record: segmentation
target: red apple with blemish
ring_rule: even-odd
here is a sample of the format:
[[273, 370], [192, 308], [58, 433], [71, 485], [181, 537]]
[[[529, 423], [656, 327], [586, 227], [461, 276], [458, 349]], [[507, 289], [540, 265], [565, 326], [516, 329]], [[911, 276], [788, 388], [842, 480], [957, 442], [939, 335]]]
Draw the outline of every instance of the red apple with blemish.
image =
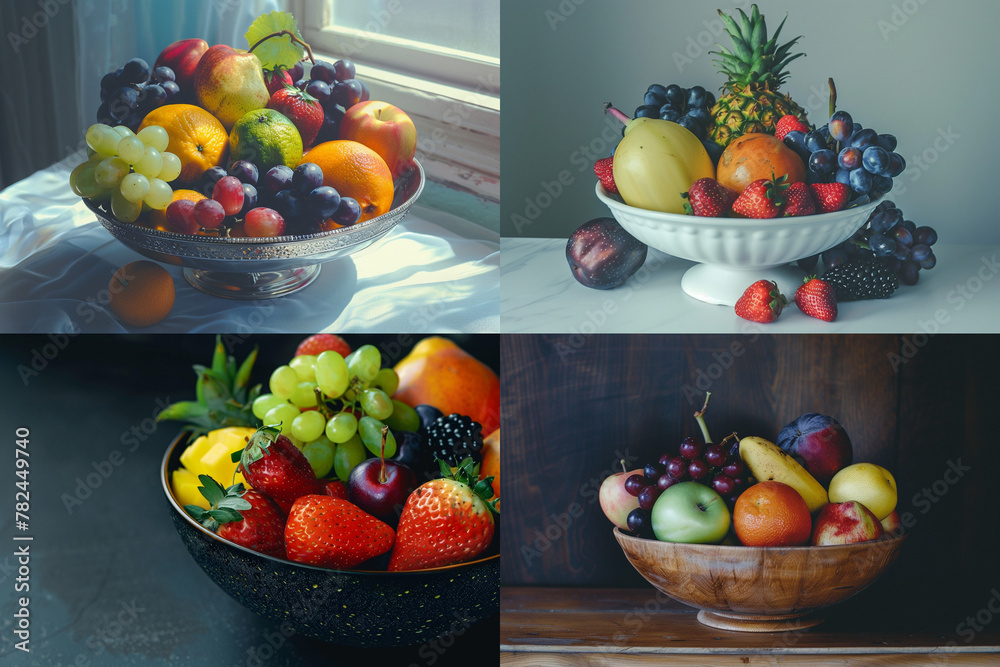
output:
[[816, 413], [806, 413], [789, 423], [780, 431], [777, 441], [778, 446], [791, 455], [820, 483], [826, 487], [837, 472], [853, 462], [853, 446], [845, 429], [832, 417]]
[[417, 142], [417, 133], [413, 122], [407, 114], [400, 109], [385, 102], [371, 100], [353, 105], [346, 112], [340, 123], [339, 138], [356, 141], [375, 151], [386, 162], [395, 178], [412, 168]]
[[[633, 474], [643, 475], [643, 469], [639, 468], [633, 471], [614, 473], [606, 477], [599, 490], [599, 502], [604, 513], [616, 526], [624, 530], [628, 530], [627, 517], [632, 510], [639, 507], [638, 497], [629, 494], [624, 485], [625, 481]], [[624, 471], [624, 461], [620, 461]]]
[[811, 543], [814, 546], [852, 544], [864, 542], [880, 538], [884, 532], [883, 526], [874, 514], [861, 503], [854, 501], [847, 501], [842, 503], [828, 503], [821, 508], [814, 521], [814, 527]]

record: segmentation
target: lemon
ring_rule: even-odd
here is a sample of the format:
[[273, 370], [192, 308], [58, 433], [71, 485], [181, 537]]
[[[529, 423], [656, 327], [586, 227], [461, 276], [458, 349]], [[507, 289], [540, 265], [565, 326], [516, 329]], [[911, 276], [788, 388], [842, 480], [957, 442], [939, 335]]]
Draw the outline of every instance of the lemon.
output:
[[302, 161], [303, 147], [301, 136], [292, 121], [279, 112], [271, 109], [259, 109], [247, 113], [233, 126], [229, 139], [230, 157], [231, 161], [246, 160], [254, 163], [262, 175], [274, 166], [283, 165], [294, 169]]
[[829, 499], [833, 504], [854, 500], [866, 506], [880, 521], [892, 513], [897, 503], [897, 490], [896, 483], [891, 473], [883, 467], [870, 463], [858, 463], [842, 469], [832, 479], [829, 486]]

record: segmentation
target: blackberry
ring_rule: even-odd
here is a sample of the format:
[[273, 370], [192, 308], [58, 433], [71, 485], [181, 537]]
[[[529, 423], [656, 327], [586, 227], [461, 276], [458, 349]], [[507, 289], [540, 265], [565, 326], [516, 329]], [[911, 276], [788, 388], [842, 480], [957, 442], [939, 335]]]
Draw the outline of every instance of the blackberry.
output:
[[465, 415], [453, 414], [440, 418], [428, 427], [425, 446], [420, 449], [420, 456], [425, 468], [432, 471], [438, 469], [437, 459], [442, 459], [451, 467], [455, 467], [467, 457], [471, 457], [478, 463], [482, 461], [481, 453], [483, 442], [481, 425]]
[[873, 258], [857, 258], [826, 271], [821, 278], [834, 287], [838, 302], [871, 299], [881, 299], [890, 297], [899, 286], [899, 280], [892, 270], [883, 263]]

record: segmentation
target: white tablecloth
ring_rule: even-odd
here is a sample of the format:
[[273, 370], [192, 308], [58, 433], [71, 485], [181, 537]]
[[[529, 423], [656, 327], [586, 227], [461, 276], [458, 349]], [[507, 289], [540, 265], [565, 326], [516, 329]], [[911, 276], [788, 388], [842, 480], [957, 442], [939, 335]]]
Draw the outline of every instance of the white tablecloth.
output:
[[[174, 278], [177, 297], [171, 314], [161, 322], [140, 332], [407, 332], [499, 332], [499, 237], [494, 233], [452, 215], [420, 206], [418, 201], [407, 217], [379, 243], [349, 258], [324, 264], [318, 279], [300, 292], [277, 299], [241, 302], [209, 296], [188, 285], [180, 267], [164, 265]], [[117, 269], [143, 257], [112, 238], [68, 187], [68, 174], [84, 157], [76, 154], [0, 192], [0, 332], [126, 332], [132, 329], [118, 322], [106, 304], [108, 282]]]

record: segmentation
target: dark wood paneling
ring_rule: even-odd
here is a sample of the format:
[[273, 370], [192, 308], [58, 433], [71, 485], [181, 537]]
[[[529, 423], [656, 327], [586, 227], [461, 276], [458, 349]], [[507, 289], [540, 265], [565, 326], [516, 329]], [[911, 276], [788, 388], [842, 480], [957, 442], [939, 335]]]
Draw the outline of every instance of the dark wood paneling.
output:
[[[998, 526], [995, 483], [1000, 466], [989, 419], [996, 410], [996, 382], [1000, 361], [996, 337], [940, 336], [923, 341], [914, 354], [911, 340], [897, 336], [503, 336], [502, 340], [504, 445], [503, 585], [648, 586], [627, 564], [597, 503], [596, 490], [619, 452], [636, 458], [637, 465], [674, 450], [683, 436], [700, 434], [692, 414], [700, 405], [700, 388], [714, 393], [706, 419], [716, 441], [732, 431], [774, 439], [783, 425], [806, 411], [834, 415], [852, 435], [856, 461], [872, 461], [893, 470], [900, 488], [900, 509], [913, 513], [916, 525], [898, 563], [872, 588], [873, 594], [891, 596], [906, 622], [920, 622], [928, 595], [958, 605], [952, 613], [955, 625], [987, 604], [997, 581]], [[973, 468], [931, 505], [913, 496], [934, 486], [957, 459]], [[861, 613], [874, 597], [867, 594], [847, 603]]]

